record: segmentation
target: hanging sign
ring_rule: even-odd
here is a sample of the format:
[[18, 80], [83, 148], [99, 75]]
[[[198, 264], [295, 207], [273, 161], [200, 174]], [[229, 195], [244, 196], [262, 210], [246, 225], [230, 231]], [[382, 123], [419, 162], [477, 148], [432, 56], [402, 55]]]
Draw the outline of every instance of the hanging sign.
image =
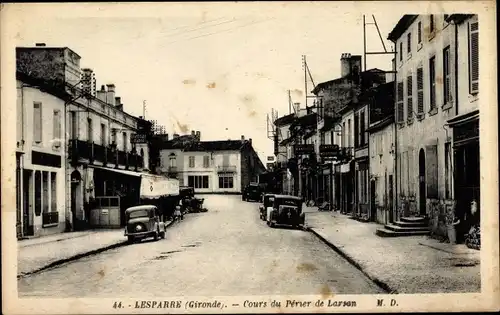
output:
[[296, 155], [304, 155], [313, 154], [314, 152], [314, 145], [312, 144], [298, 144], [294, 146], [294, 150]]
[[320, 156], [323, 157], [338, 157], [340, 154], [340, 149], [338, 145], [334, 144], [332, 145], [321, 145], [319, 146]]

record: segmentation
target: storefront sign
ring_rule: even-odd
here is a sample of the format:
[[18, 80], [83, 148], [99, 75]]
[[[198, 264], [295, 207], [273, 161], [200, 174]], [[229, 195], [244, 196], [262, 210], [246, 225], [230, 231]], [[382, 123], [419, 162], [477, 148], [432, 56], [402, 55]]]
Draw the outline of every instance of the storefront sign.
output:
[[147, 142], [145, 134], [132, 134], [131, 137], [131, 143], [137, 143], [135, 144], [145, 143]]
[[334, 145], [321, 145], [319, 146], [320, 156], [323, 157], [335, 157], [339, 156], [340, 152], [340, 149], [338, 145], [332, 144]]
[[312, 144], [299, 144], [294, 146], [295, 154], [298, 155], [304, 155], [313, 154], [314, 152], [314, 145]]
[[479, 119], [475, 119], [475, 120], [462, 124], [458, 125], [453, 128], [453, 138], [454, 142], [459, 142], [479, 138]]
[[42, 152], [35, 151], [31, 151], [31, 163], [33, 164], [46, 166], [60, 168], [61, 166], [61, 156]]

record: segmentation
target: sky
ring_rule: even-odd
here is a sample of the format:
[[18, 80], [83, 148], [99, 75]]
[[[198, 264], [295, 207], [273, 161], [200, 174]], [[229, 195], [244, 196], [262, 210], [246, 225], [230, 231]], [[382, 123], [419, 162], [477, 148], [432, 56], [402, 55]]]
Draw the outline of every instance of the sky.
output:
[[[263, 3], [259, 5], [247, 3], [199, 4], [114, 5], [110, 3], [103, 5], [49, 5], [25, 6], [23, 10], [17, 10], [15, 38], [16, 46], [33, 46], [37, 43], [44, 43], [50, 47], [68, 47], [81, 56], [81, 67], [94, 69], [98, 88], [102, 85], [112, 83], [116, 84], [116, 95], [120, 96], [126, 112], [136, 116], [143, 115], [143, 101], [146, 101], [146, 119], [155, 119], [166, 127], [167, 133], [188, 133], [192, 130], [200, 130], [202, 140], [218, 140], [251, 138], [255, 149], [265, 164], [267, 156], [273, 154], [273, 143], [268, 138], [266, 116], [276, 109], [280, 116], [288, 113], [288, 89], [294, 102], [300, 102], [303, 109], [305, 102], [304, 72], [302, 66], [302, 55], [306, 55], [309, 68], [315, 84], [340, 77], [340, 57], [342, 53], [363, 54], [363, 28], [362, 17], [365, 13], [367, 22], [371, 22], [374, 14], [387, 49], [393, 49], [386, 36], [405, 12], [397, 7], [362, 11], [359, 4], [341, 3], [307, 3], [297, 4]], [[366, 25], [367, 50], [380, 52], [383, 48], [374, 25]], [[366, 67], [390, 70], [390, 56], [369, 56]], [[308, 90], [312, 91], [312, 83], [308, 81]]]

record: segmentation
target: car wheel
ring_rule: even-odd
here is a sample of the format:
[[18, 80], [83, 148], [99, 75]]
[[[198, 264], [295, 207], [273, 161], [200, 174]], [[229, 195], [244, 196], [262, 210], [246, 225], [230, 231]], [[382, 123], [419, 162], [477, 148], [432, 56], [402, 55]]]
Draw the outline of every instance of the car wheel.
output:
[[128, 243], [134, 243], [135, 239], [133, 236], [128, 236], [127, 241], [128, 239]]
[[154, 235], [154, 241], [158, 241], [159, 237], [159, 233], [157, 230]]
[[165, 239], [166, 235], [166, 232], [164, 231], [160, 233], [160, 237], [163, 239]]

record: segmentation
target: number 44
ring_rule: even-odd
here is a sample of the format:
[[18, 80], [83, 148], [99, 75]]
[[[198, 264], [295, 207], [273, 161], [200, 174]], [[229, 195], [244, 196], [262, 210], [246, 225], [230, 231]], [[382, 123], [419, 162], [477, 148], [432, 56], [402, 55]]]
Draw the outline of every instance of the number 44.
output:
[[115, 309], [118, 308], [122, 308], [122, 302], [117, 302], [115, 301], [113, 305], [113, 309], [114, 307]]

